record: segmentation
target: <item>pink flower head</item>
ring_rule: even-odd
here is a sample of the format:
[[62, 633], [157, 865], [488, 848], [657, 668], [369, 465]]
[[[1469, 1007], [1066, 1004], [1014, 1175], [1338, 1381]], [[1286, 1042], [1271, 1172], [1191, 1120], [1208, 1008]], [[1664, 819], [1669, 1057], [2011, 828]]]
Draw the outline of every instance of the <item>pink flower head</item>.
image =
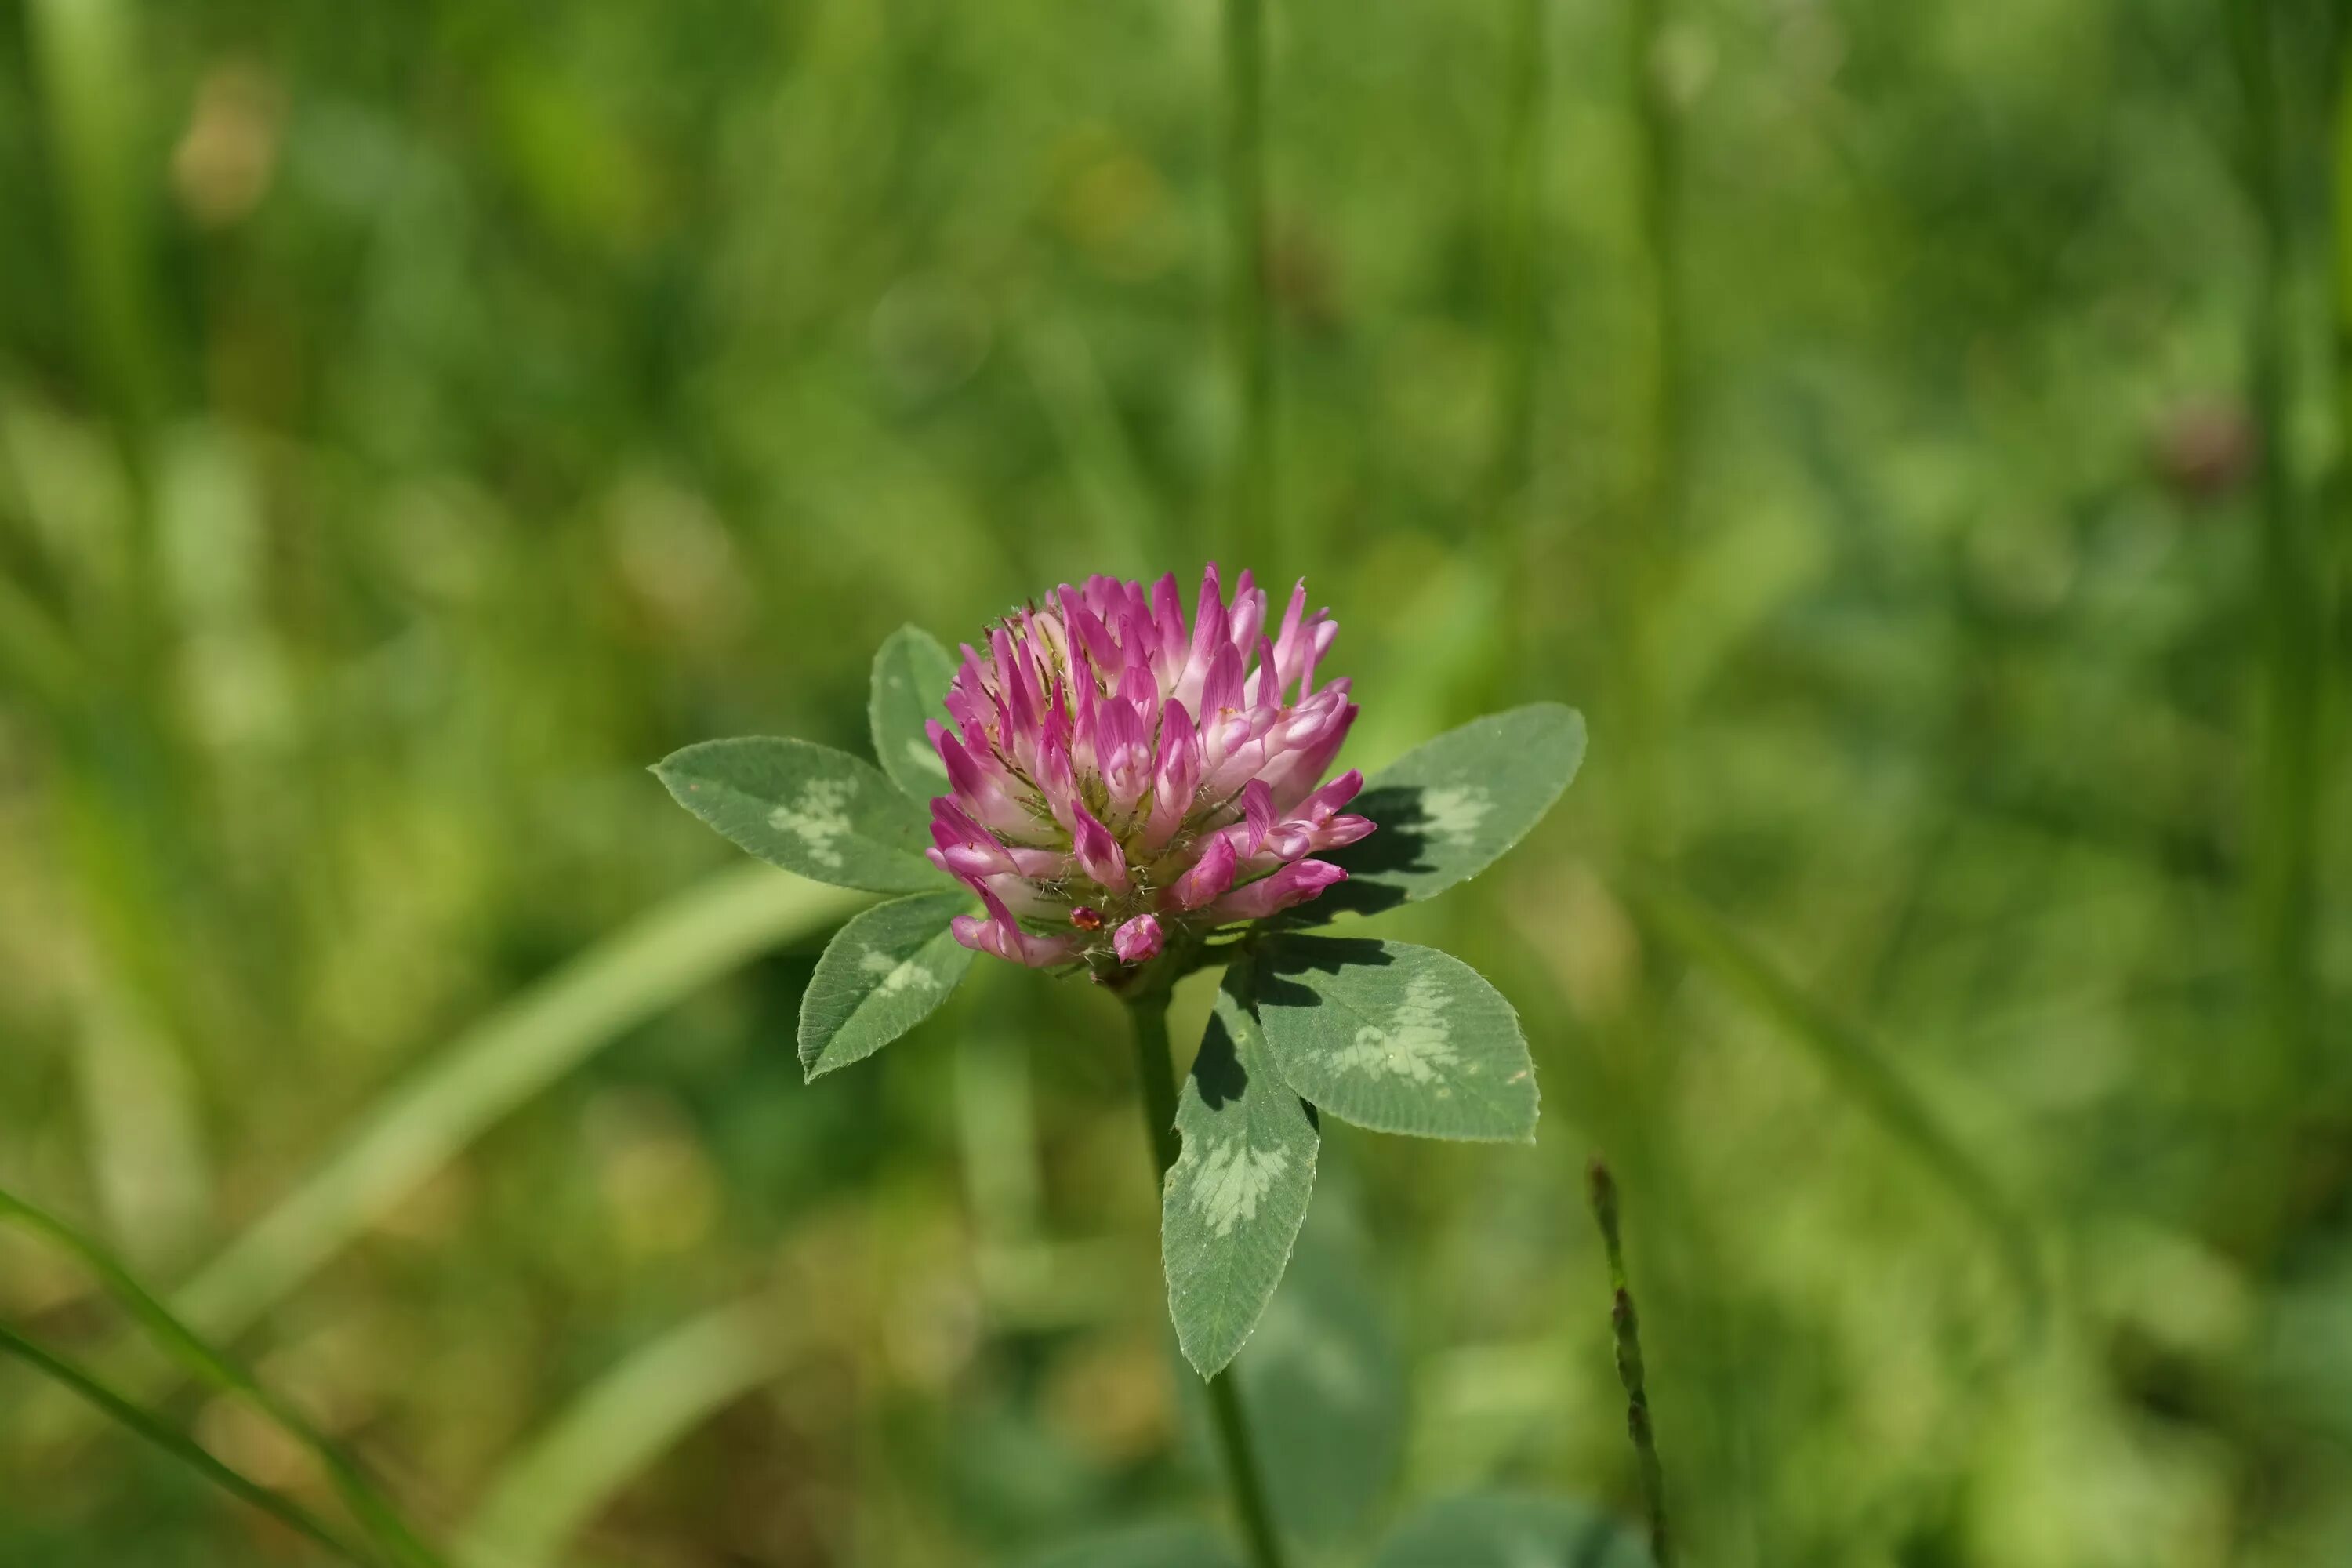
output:
[[1095, 575], [1080, 589], [1066, 584], [992, 627], [984, 652], [968, 645], [945, 704], [950, 721], [928, 726], [951, 786], [933, 803], [933, 862], [982, 897], [989, 915], [957, 919], [953, 932], [962, 944], [1040, 968], [1084, 961], [1101, 973], [1148, 961], [1183, 933], [1264, 916], [1316, 896], [1347, 873], [1308, 855], [1355, 842], [1374, 829], [1369, 819], [1339, 813], [1363, 782], [1356, 772], [1321, 782], [1356, 715], [1345, 678], [1318, 685], [1316, 673], [1338, 630], [1327, 609], [1308, 615], [1303, 581], [1295, 587], [1278, 626], [1268, 632], [1268, 595], [1243, 571], [1228, 600], [1212, 563], [1187, 623], [1173, 574], [1150, 586]]

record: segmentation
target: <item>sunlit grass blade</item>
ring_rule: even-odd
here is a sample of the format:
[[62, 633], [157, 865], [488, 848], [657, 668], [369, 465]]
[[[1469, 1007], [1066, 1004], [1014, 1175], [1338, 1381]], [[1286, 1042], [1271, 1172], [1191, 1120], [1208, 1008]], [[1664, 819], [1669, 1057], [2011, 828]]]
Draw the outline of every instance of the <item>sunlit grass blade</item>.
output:
[[121, 1258], [152, 1274], [185, 1264], [212, 1227], [213, 1172], [204, 1131], [197, 1073], [185, 1049], [157, 1025], [152, 1008], [114, 973], [96, 971], [77, 989], [72, 1057], [86, 1163], [99, 1213]]
[[149, 280], [150, 161], [140, 115], [148, 100], [139, 72], [138, 8], [122, 0], [36, 0], [25, 9], [70, 244], [87, 363], [111, 400], [135, 485], [142, 480], [146, 437], [162, 401]]
[[1809, 1048], [1838, 1085], [1948, 1187], [1987, 1230], [2024, 1302], [2029, 1326], [2037, 1330], [2046, 1306], [2046, 1283], [2032, 1228], [1990, 1173], [1963, 1147], [1889, 1064], [1882, 1047], [1797, 985], [1739, 933], [1696, 900], [1654, 882], [1628, 882], [1622, 889], [1647, 925], [1796, 1042]]
[[243, 1396], [315, 1457], [349, 1509], [394, 1561], [412, 1568], [436, 1568], [440, 1560], [408, 1527], [399, 1513], [338, 1447], [293, 1408], [189, 1329], [102, 1247], [67, 1222], [0, 1189], [0, 1219], [33, 1233], [74, 1257], [183, 1370], [217, 1390]]
[[747, 866], [719, 873], [644, 915], [464, 1034], [378, 1108], [339, 1152], [172, 1298], [173, 1310], [197, 1333], [223, 1339], [242, 1331], [495, 1122], [620, 1035], [760, 952], [835, 926], [866, 900], [866, 895], [826, 888], [763, 867]]
[[299, 1504], [227, 1466], [183, 1434], [75, 1366], [5, 1325], [0, 1325], [0, 1352], [13, 1355], [94, 1406], [110, 1419], [221, 1488], [346, 1561], [368, 1568], [377, 1568], [378, 1560], [339, 1536], [333, 1530]]
[[347, 1143], [175, 1297], [174, 1307], [201, 1331], [221, 1336], [242, 1331], [493, 1123], [623, 1033], [766, 949], [826, 930], [870, 900], [866, 895], [824, 887], [756, 865], [719, 873], [646, 914], [466, 1033], [381, 1105]]
[[464, 1568], [542, 1568], [558, 1561], [564, 1547], [631, 1479], [686, 1434], [775, 1372], [784, 1349], [775, 1302], [764, 1299], [733, 1304], [688, 1321], [632, 1354], [579, 1396], [495, 1481], [457, 1548]]

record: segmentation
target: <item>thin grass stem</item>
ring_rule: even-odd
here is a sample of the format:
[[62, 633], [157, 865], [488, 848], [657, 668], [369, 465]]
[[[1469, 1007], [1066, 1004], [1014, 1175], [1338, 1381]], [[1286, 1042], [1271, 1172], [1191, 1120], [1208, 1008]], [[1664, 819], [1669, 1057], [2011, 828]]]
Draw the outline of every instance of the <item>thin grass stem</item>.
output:
[[115, 1423], [230, 1494], [273, 1517], [291, 1530], [360, 1568], [380, 1568], [380, 1560], [341, 1536], [315, 1515], [289, 1499], [223, 1463], [185, 1435], [160, 1420], [84, 1371], [5, 1325], [0, 1325], [0, 1353], [14, 1356], [92, 1405]]
[[1612, 1320], [1617, 1370], [1628, 1400], [1627, 1426], [1635, 1455], [1655, 1568], [1673, 1568], [1675, 1554], [1666, 1506], [1663, 1468], [1658, 1452], [1649, 1401], [1637, 1314], [1622, 1256], [1618, 1194], [1614, 1178], [1605, 1163], [1596, 1156], [1588, 1168], [1588, 1191], [1591, 1205], [1603, 1238], [1612, 1290]]
[[441, 1559], [410, 1529], [397, 1509], [361, 1470], [355, 1461], [289, 1404], [188, 1328], [104, 1248], [68, 1223], [5, 1191], [0, 1191], [0, 1219], [32, 1233], [75, 1258], [183, 1369], [217, 1391], [243, 1397], [314, 1457], [352, 1513], [391, 1560], [405, 1568], [439, 1568]]

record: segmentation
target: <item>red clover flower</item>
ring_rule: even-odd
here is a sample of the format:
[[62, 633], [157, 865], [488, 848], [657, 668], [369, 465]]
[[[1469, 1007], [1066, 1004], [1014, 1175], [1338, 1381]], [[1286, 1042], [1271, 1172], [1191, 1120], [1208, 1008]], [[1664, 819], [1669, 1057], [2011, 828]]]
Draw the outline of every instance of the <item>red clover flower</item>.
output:
[[1363, 785], [1357, 770], [1321, 782], [1357, 714], [1346, 677], [1317, 688], [1318, 668], [1339, 630], [1327, 608], [1307, 615], [1305, 582], [1296, 584], [1278, 630], [1267, 635], [1268, 597], [1244, 569], [1227, 601], [1215, 564], [1206, 569], [1188, 629], [1172, 573], [1150, 587], [1097, 574], [1007, 616], [991, 630], [985, 652], [968, 645], [945, 702], [952, 725], [931, 720], [927, 731], [947, 772], [950, 793], [932, 799], [930, 860], [975, 891], [988, 912], [952, 921], [956, 942], [1035, 968], [1083, 962], [1101, 975], [1155, 958], [1173, 936], [1264, 917], [1317, 896], [1348, 873], [1313, 854], [1361, 840], [1375, 824], [1341, 811]]

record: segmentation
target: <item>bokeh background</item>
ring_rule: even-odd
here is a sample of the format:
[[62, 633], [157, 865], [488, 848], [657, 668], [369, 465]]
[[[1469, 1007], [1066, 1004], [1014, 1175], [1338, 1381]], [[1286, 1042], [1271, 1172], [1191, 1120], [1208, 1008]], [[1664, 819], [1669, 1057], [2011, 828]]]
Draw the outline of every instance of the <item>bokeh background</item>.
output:
[[[1534, 1149], [1414, 1144], [1331, 1127], [1307, 1253], [1244, 1370], [1276, 1413], [1276, 1478], [1312, 1561], [1343, 1562], [1412, 1500], [1490, 1483], [1636, 1506], [1581, 1166], [1605, 1148], [1620, 1168], [1669, 1488], [1692, 1563], [2156, 1568], [2352, 1561], [2352, 1116], [2341, 769], [2345, 268], [2334, 238], [2343, 18], [2309, 0], [1495, 0], [1429, 7], [1275, 0], [1268, 16], [1264, 266], [1232, 264], [1220, 13], [1208, 0], [21, 3], [0, 34], [0, 1184], [80, 1221], [379, 1473], [424, 1532], [481, 1564], [958, 1564], [1010, 1561], [1094, 1527], [1217, 1506], [1170, 1352], [1131, 1063], [1106, 998], [984, 963], [952, 1008], [859, 1069], [803, 1088], [791, 1042], [797, 995], [843, 900], [754, 867], [670, 805], [644, 765], [697, 738], [790, 732], [862, 752], [867, 656], [907, 620], [954, 639], [1065, 576], [1245, 564], [1334, 606], [1364, 713], [1348, 759], [1369, 767], [1480, 710], [1545, 697], [1586, 709], [1591, 755], [1554, 818], [1495, 872], [1381, 927], [1468, 956], [1517, 1005], [1546, 1089]], [[0, 1371], [0, 1563], [206, 1565], [309, 1562], [305, 1547], [14, 1365]], [[253, 1477], [331, 1508], [310, 1458], [248, 1408], [163, 1373], [72, 1262], [15, 1234], [0, 1240], [0, 1318], [111, 1378]], [[1272, 422], [1252, 425], [1228, 324], [1256, 286], [1272, 319]]]

